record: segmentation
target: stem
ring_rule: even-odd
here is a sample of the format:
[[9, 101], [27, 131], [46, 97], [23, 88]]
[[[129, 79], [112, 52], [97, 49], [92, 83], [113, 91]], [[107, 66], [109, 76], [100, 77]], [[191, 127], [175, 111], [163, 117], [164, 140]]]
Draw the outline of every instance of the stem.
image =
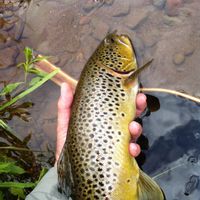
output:
[[140, 88], [139, 91], [142, 92], [158, 92], [171, 94], [179, 96], [193, 101], [197, 103], [200, 103], [200, 99], [191, 95], [180, 92], [173, 90], [161, 88]]
[[58, 68], [46, 76], [41, 80], [37, 83], [23, 92], [21, 93], [17, 96], [12, 99], [8, 102], [7, 102], [0, 107], [0, 111], [4, 110], [7, 107], [11, 105], [20, 99], [24, 97], [30, 93], [32, 92], [43, 84], [50, 79], [56, 74], [58, 73], [60, 69]]

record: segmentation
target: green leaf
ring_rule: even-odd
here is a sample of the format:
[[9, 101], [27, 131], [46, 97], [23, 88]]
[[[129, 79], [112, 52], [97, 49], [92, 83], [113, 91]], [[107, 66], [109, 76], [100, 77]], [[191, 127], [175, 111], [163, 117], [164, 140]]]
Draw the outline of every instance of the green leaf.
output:
[[43, 167], [40, 172], [40, 174], [38, 180], [36, 181], [37, 183], [40, 182], [40, 181], [46, 173], [47, 173], [48, 169]]
[[13, 182], [0, 182], [0, 188], [10, 188], [11, 187], [20, 188], [24, 189], [22, 188], [34, 188], [36, 185], [36, 183], [32, 183], [32, 182], [27, 183]]
[[47, 81], [57, 74], [60, 70], [59, 68], [57, 69], [52, 72], [48, 74], [44, 77], [37, 83], [15, 97], [11, 100], [0, 106], [0, 111], [4, 110], [6, 108], [14, 103], [20, 99], [24, 97], [35, 90], [42, 85]]
[[3, 173], [18, 174], [24, 174], [26, 171], [22, 168], [18, 166], [13, 162], [0, 162], [0, 174]]
[[[2, 120], [0, 118], [0, 127], [1, 127], [7, 131], [12, 133], [14, 131], [7, 125], [9, 124], [7, 124]], [[1, 109], [1, 105], [0, 107]]]
[[0, 191], [0, 200], [4, 200], [4, 195], [2, 191]]
[[25, 47], [24, 51], [26, 62], [26, 63], [30, 63], [33, 58], [33, 52], [31, 48], [27, 47]]
[[20, 85], [24, 82], [15, 82], [17, 83], [12, 83], [7, 85], [1, 90], [0, 95], [0, 96], [5, 95], [12, 92], [14, 90]]
[[22, 188], [18, 188], [12, 187], [9, 189], [12, 195], [13, 194], [14, 196], [18, 196], [18, 198], [26, 199], [25, 198], [24, 190]]
[[32, 86], [39, 82], [41, 79], [41, 77], [36, 77], [34, 78], [30, 81], [29, 86]]

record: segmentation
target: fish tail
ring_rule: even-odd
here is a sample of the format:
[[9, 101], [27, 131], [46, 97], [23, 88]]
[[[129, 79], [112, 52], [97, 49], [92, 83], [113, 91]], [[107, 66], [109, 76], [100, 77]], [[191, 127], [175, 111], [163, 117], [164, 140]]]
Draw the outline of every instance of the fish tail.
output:
[[150, 178], [150, 177], [140, 170], [140, 174], [138, 184], [138, 192], [139, 200], [165, 200], [165, 198], [164, 194], [161, 189], [155, 181]]

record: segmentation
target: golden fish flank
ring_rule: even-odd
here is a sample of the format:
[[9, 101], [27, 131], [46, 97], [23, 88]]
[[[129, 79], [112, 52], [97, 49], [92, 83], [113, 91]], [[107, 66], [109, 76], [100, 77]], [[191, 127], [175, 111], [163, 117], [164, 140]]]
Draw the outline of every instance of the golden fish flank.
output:
[[113, 33], [108, 35], [101, 43], [87, 63], [82, 73], [76, 89], [67, 137], [67, 139], [58, 163], [58, 178], [60, 190], [75, 200], [137, 200], [163, 200], [164, 198], [160, 187], [149, 177], [140, 170], [134, 158], [130, 156], [128, 149], [130, 139], [130, 135], [128, 127], [129, 123], [134, 119], [136, 110], [135, 103], [138, 87], [137, 74], [145, 67], [137, 69], [136, 58], [130, 41], [128, 37], [124, 35], [118, 35]]

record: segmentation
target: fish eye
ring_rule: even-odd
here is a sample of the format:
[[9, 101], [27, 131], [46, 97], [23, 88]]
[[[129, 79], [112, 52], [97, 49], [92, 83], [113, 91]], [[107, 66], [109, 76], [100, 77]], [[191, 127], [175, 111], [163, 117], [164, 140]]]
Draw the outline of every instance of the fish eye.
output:
[[110, 40], [113, 44], [115, 42], [113, 38], [110, 39]]
[[104, 41], [106, 45], [109, 45], [110, 43], [110, 39], [109, 38], [105, 38]]
[[108, 45], [115, 42], [116, 41], [112, 38], [105, 38], [104, 41], [106, 45]]

